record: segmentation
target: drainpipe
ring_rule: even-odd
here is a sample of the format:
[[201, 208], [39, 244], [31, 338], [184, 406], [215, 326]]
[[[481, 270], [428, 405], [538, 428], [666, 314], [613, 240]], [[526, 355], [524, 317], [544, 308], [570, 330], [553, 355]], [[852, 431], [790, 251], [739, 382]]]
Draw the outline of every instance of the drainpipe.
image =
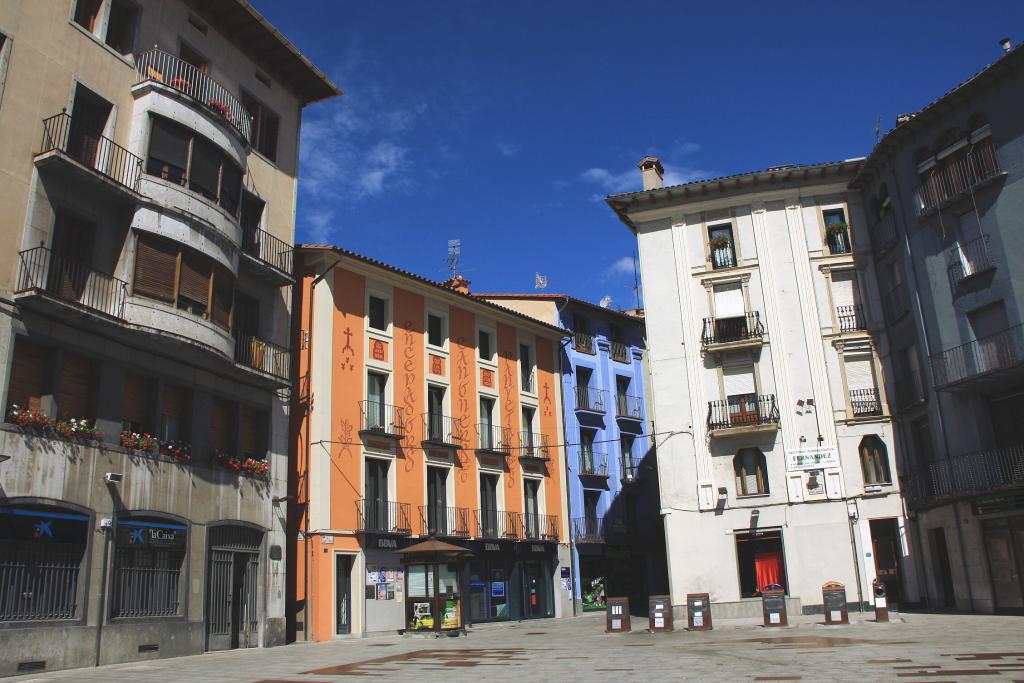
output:
[[863, 612], [864, 610], [863, 589], [861, 573], [860, 554], [857, 546], [855, 529], [855, 525], [859, 520], [859, 510], [856, 499], [852, 499], [854, 516], [849, 514], [850, 510], [849, 505], [851, 501], [847, 498], [847, 503], [849, 530], [855, 575], [857, 583], [858, 607], [858, 611]]
[[101, 637], [105, 616], [106, 594], [107, 581], [109, 557], [110, 535], [110, 528], [102, 527], [100, 531], [104, 534], [103, 557], [99, 595], [97, 622], [95, 645], [95, 666], [100, 666], [101, 656]]

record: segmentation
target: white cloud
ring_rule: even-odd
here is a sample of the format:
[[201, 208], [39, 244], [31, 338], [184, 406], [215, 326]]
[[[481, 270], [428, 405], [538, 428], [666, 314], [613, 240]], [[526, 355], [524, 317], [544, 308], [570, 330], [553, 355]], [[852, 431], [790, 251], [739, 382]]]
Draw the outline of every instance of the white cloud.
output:
[[508, 158], [515, 157], [519, 154], [520, 148], [518, 145], [504, 142], [499, 142], [497, 145], [498, 150], [501, 155]]
[[[598, 185], [603, 191], [614, 194], [625, 192], [638, 191], [642, 189], [642, 179], [640, 171], [634, 167], [628, 170], [616, 173], [604, 168], [595, 167], [585, 170], [580, 177], [582, 181]], [[714, 176], [714, 173], [688, 166], [679, 166], [666, 163], [664, 167], [664, 186], [676, 185]], [[600, 199], [604, 198], [593, 194], [591, 200], [596, 196]]]
[[624, 256], [614, 262], [607, 268], [605, 272], [607, 276], [627, 275], [632, 276], [634, 273], [634, 262], [632, 256]]

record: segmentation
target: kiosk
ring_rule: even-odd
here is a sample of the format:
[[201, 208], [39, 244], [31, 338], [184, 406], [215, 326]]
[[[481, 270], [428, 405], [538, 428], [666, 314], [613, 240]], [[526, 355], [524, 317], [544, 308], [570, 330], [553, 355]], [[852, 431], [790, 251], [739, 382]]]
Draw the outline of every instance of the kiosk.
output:
[[429, 632], [455, 634], [464, 633], [463, 607], [461, 579], [467, 560], [473, 554], [468, 549], [431, 539], [398, 552], [405, 569], [406, 586], [405, 627], [402, 632]]

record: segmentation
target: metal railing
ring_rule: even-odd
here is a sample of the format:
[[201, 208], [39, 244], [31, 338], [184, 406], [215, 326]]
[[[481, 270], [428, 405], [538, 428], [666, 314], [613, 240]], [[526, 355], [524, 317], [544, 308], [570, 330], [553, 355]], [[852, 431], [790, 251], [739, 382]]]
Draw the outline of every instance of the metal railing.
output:
[[423, 441], [432, 444], [444, 447], [461, 448], [465, 446], [464, 430], [460, 421], [450, 416], [437, 413], [423, 413]]
[[868, 389], [854, 389], [849, 391], [850, 400], [852, 411], [854, 417], [860, 417], [877, 416], [882, 414], [882, 409], [878, 389], [876, 388]]
[[729, 246], [716, 248], [711, 246], [710, 251], [710, 258], [713, 269], [730, 268], [737, 265], [734, 247], [731, 243]]
[[750, 312], [743, 315], [724, 318], [717, 318], [711, 317], [703, 319], [703, 329], [701, 341], [703, 345], [741, 341], [762, 338], [764, 334], [764, 327], [759, 318], [759, 312]]
[[521, 539], [523, 535], [522, 514], [515, 512], [509, 512], [500, 510], [483, 508], [474, 511], [475, 534], [477, 538], [492, 539]]
[[1024, 361], [1024, 324], [1019, 324], [995, 334], [963, 344], [954, 348], [932, 355], [930, 359], [934, 383], [937, 388], [1014, 367]]
[[243, 234], [242, 249], [244, 253], [290, 276], [293, 272], [293, 247], [288, 243], [259, 228], [249, 227], [244, 229]]
[[363, 433], [399, 438], [403, 438], [406, 434], [405, 415], [403, 407], [374, 401], [360, 401], [360, 407], [361, 421], [359, 430]]
[[964, 244], [956, 244], [947, 251], [947, 269], [952, 289], [956, 291], [960, 282], [972, 276], [986, 271], [995, 267], [994, 261], [988, 250], [988, 236], [982, 236]]
[[442, 505], [426, 505], [419, 507], [421, 526], [421, 535], [427, 535], [445, 537], [467, 538], [471, 536], [471, 520], [469, 508], [450, 507]]
[[923, 214], [972, 189], [980, 183], [1000, 173], [1001, 171], [994, 144], [989, 136], [975, 144], [964, 155], [956, 154], [952, 157], [939, 162], [928, 174], [914, 192], [920, 214]]
[[157, 48], [139, 54], [136, 60], [138, 72], [142, 79], [154, 81], [170, 87], [192, 98], [225, 120], [248, 144], [251, 140], [252, 118], [240, 100], [222, 85], [210, 77], [202, 70], [178, 57]]
[[617, 394], [616, 399], [616, 413], [617, 417], [633, 420], [643, 420], [643, 400], [641, 397], [622, 394]]
[[287, 381], [290, 375], [290, 350], [254, 336], [241, 333], [235, 333], [235, 362]]
[[595, 451], [591, 448], [581, 447], [578, 460], [578, 473], [582, 476], [591, 476], [606, 477], [608, 474], [608, 459], [607, 454], [603, 452]]
[[897, 235], [895, 213], [891, 210], [887, 210], [881, 218], [876, 222], [871, 230], [872, 240], [876, 252], [883, 253], [889, 250], [896, 244], [898, 236]]
[[108, 274], [97, 271], [87, 265], [57, 255], [45, 247], [38, 247], [20, 252], [20, 268], [16, 293], [39, 290], [67, 302], [80, 305], [118, 319], [123, 319], [128, 288], [126, 282]]
[[547, 434], [537, 433], [526, 430], [521, 432], [520, 437], [520, 443], [521, 447], [519, 455], [523, 457], [541, 458], [546, 459], [550, 457], [548, 452], [550, 440]]
[[925, 507], [969, 496], [1018, 488], [1024, 485], [1024, 445], [1015, 445], [970, 453], [920, 466], [901, 477], [901, 490], [912, 507]]
[[585, 332], [573, 332], [572, 336], [574, 348], [577, 352], [586, 353], [591, 355], [595, 355], [595, 339], [593, 335]]
[[524, 523], [523, 530], [523, 539], [528, 540], [556, 541], [559, 539], [558, 526], [558, 516], [530, 513], [524, 513], [523, 518]]
[[601, 413], [606, 412], [606, 404], [605, 391], [587, 386], [579, 385], [575, 386], [576, 406], [576, 410]]
[[841, 332], [848, 332], [864, 330], [867, 328], [861, 304], [854, 305], [845, 305], [836, 307], [836, 317], [839, 328]]
[[925, 392], [921, 374], [917, 371], [911, 371], [896, 377], [894, 381], [897, 404], [901, 409], [903, 409], [925, 400]]
[[623, 342], [614, 340], [610, 342], [610, 353], [612, 360], [625, 363], [631, 362], [630, 361], [629, 345]]
[[357, 530], [365, 532], [399, 534], [410, 534], [412, 530], [409, 504], [377, 499], [360, 499], [356, 501], [358, 520]]
[[588, 543], [603, 543], [609, 536], [622, 535], [628, 533], [628, 527], [623, 520], [612, 516], [585, 516], [572, 519], [572, 527], [573, 535], [577, 542]]
[[882, 296], [882, 304], [886, 320], [889, 324], [893, 324], [903, 318], [909, 311], [909, 305], [905, 284], [898, 284]]
[[95, 122], [82, 122], [77, 118], [73, 121], [71, 115], [63, 112], [43, 120], [44, 129], [40, 154], [44, 154], [55, 150], [63, 153], [87, 167], [132, 190], [137, 190], [142, 170], [142, 159], [111, 140], [95, 131]]
[[509, 428], [486, 423], [480, 423], [477, 430], [478, 434], [478, 450], [509, 456], [512, 447], [511, 436], [511, 431]]
[[707, 426], [710, 431], [752, 426], [778, 424], [780, 419], [775, 396], [771, 394], [767, 395], [748, 394], [747, 395], [731, 397], [725, 400], [709, 401], [709, 406], [707, 420]]
[[117, 548], [115, 552], [115, 563], [112, 580], [111, 618], [171, 616], [178, 614], [180, 605], [179, 596], [180, 574], [184, 556], [184, 551], [170, 550]]
[[628, 453], [620, 455], [620, 478], [622, 482], [627, 483], [635, 482], [639, 477], [640, 459]]
[[5, 541], [3, 553], [0, 553], [0, 621], [15, 621], [73, 619], [77, 616], [77, 600], [79, 577], [85, 546], [71, 543]]
[[826, 242], [831, 255], [851, 253], [852, 249], [848, 226], [844, 225], [839, 229], [838, 224], [834, 224], [826, 227]]

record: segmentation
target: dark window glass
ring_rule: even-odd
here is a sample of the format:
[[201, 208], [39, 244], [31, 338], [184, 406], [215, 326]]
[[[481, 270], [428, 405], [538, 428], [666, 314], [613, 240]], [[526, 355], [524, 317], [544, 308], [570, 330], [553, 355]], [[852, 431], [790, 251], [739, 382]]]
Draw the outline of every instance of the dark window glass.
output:
[[136, 21], [138, 9], [131, 3], [115, 1], [111, 5], [106, 38], [106, 44], [119, 53], [123, 55], [129, 54], [133, 51], [135, 34]]
[[488, 360], [492, 360], [491, 338], [489, 333], [482, 330], [478, 332], [478, 342], [479, 356], [481, 359]]
[[189, 134], [185, 129], [160, 119], [154, 119], [152, 124], [149, 152], [147, 163], [147, 173], [180, 184], [184, 184], [188, 162], [189, 146]]
[[443, 332], [443, 319], [439, 316], [432, 315], [428, 314], [428, 343], [434, 346], [443, 346], [444, 341]]
[[242, 174], [240, 169], [234, 164], [225, 160], [222, 167], [222, 173], [220, 197], [220, 205], [233, 216], [237, 216], [239, 207], [242, 179]]
[[369, 300], [369, 327], [376, 330], [385, 331], [387, 328], [387, 300], [370, 295]]
[[218, 186], [222, 156], [220, 150], [212, 144], [200, 139], [195, 139], [193, 147], [192, 161], [189, 176], [189, 186], [191, 190], [201, 193], [209, 199], [214, 200], [218, 199]]

